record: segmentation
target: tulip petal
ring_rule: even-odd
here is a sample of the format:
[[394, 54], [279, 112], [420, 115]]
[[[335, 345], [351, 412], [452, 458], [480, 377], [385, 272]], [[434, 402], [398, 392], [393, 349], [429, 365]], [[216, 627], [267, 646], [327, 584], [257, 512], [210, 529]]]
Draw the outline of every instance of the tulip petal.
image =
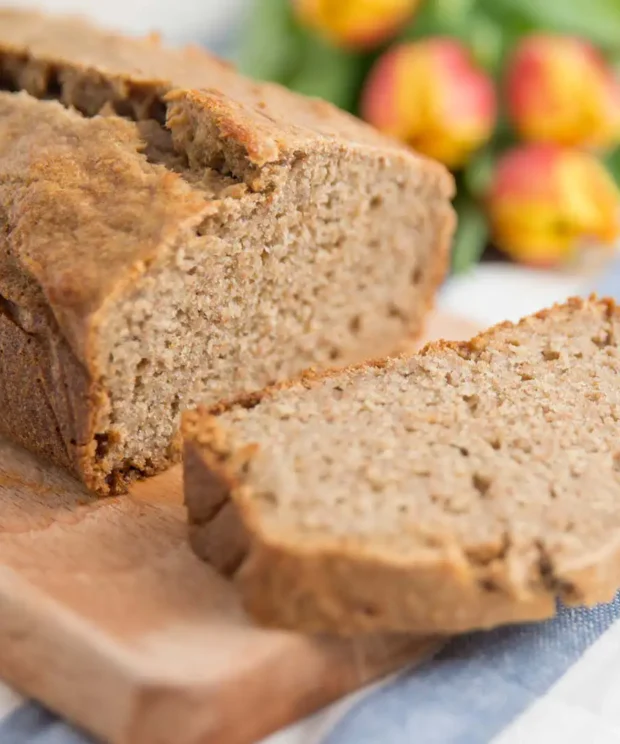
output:
[[473, 152], [487, 142], [492, 134], [496, 119], [496, 94], [490, 78], [475, 66], [468, 52], [462, 44], [451, 39], [431, 38], [422, 41], [401, 45], [389, 51], [378, 60], [370, 74], [362, 99], [362, 113], [365, 119], [383, 131], [406, 142], [419, 152], [440, 161], [453, 168], [462, 166]]
[[301, 21], [336, 44], [361, 49], [373, 46], [380, 43], [394, 33], [411, 15], [419, 4], [420, 0], [296, 0], [296, 8]]
[[508, 67], [506, 82], [508, 104], [511, 116], [521, 136], [528, 141], [550, 142], [567, 146], [605, 148], [620, 144], [620, 127], [618, 123], [617, 106], [614, 101], [618, 94], [611, 70], [600, 53], [590, 43], [578, 38], [537, 34], [523, 38], [515, 51]]
[[487, 200], [488, 213], [494, 240], [497, 246], [515, 259], [531, 264], [551, 266], [569, 261], [587, 243], [594, 239], [599, 244], [613, 244], [620, 236], [620, 192], [602, 164], [591, 153], [549, 145], [524, 145], [506, 153], [497, 166]]

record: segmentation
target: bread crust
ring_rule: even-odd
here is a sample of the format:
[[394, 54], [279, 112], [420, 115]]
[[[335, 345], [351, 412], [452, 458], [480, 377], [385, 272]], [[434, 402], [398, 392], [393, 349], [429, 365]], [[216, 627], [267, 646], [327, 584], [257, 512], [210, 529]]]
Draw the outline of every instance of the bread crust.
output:
[[[98, 415], [106, 407], [106, 393], [101, 385], [96, 350], [97, 329], [105, 321], [106, 303], [143, 273], [145, 266], [177, 235], [182, 234], [209, 209], [209, 205], [177, 177], [160, 167], [150, 166], [139, 153], [141, 145], [132, 125], [119, 119], [84, 119], [54, 103], [42, 104], [24, 94], [0, 94], [0, 224], [7, 228], [0, 232], [0, 300], [3, 322], [0, 337], [3, 371], [0, 384], [3, 406], [1, 432], [79, 475], [91, 489], [103, 492], [114, 490], [114, 484], [105, 482], [95, 468]], [[134, 226], [135, 215], [149, 211], [152, 218]], [[122, 231], [125, 224], [132, 224], [132, 234]], [[152, 189], [144, 188], [150, 178]]]
[[[157, 472], [179, 457], [178, 446], [139, 471], [133, 468], [107, 476], [97, 469], [99, 423], [108, 403], [97, 353], [97, 339], [114, 302], [162, 257], [193, 235], [205, 218], [218, 212], [220, 202], [196, 191], [178, 174], [144, 157], [144, 143], [136, 126], [117, 114], [140, 120], [154, 118], [167, 123], [178, 152], [196, 167], [226, 170], [245, 188], [268, 195], [283, 185], [292, 163], [319, 153], [355, 152], [371, 159], [401, 163], [432, 195], [437, 223], [437, 242], [420, 297], [420, 315], [429, 309], [446, 270], [455, 218], [449, 202], [453, 192], [452, 178], [442, 166], [421, 157], [328, 104], [298, 96], [275, 85], [255, 83], [240, 76], [232, 67], [199, 49], [167, 50], [156, 37], [132, 39], [94, 28], [84, 21], [12, 9], [0, 9], [0, 82], [39, 97], [55, 97], [91, 118], [14, 93], [0, 93], [0, 296], [5, 320], [0, 338], [6, 369], [1, 395], [7, 411], [0, 429], [23, 445], [73, 471], [91, 489], [104, 494], [124, 491], [132, 479]], [[420, 333], [417, 324], [402, 335]]]
[[[278, 391], [300, 383], [308, 387], [343, 371], [335, 370], [320, 373], [311, 371], [296, 379], [212, 408], [186, 413], [183, 424], [185, 460], [185, 496], [188, 509], [191, 543], [196, 553], [237, 582], [249, 613], [263, 624], [317, 633], [327, 632], [345, 635], [376, 631], [397, 630], [418, 633], [456, 633], [508, 623], [538, 620], [554, 616], [558, 599], [569, 605], [590, 605], [611, 600], [620, 582], [620, 538], [616, 538], [557, 575], [542, 546], [534, 546], [536, 554], [528, 557], [529, 573], [516, 577], [511, 566], [509, 537], [491, 562], [466, 557], [457, 545], [440, 545], [439, 550], [420, 554], [418, 561], [400, 560], [372, 548], [358, 539], [314, 538], [309, 546], [295, 533], [276, 537], [265, 535], [246, 475], [248, 462], [256, 455], [256, 447], [236, 445], [233, 432], [222, 428], [217, 417], [236, 406], [251, 408]], [[422, 355], [449, 349], [465, 354], [481, 351], [495, 330], [520, 326], [526, 319], [517, 324], [502, 323], [465, 342], [431, 342], [421, 351]], [[562, 305], [540, 311], [535, 317], [545, 319], [562, 307], [578, 311], [589, 303], [597, 303], [608, 317], [620, 318], [620, 310], [611, 299], [598, 300], [595, 294], [588, 299], [572, 298]], [[352, 373], [369, 365], [363, 364], [347, 368]], [[368, 364], [381, 368], [386, 361], [378, 360]], [[229, 543], [225, 530], [234, 536]]]
[[[36, 97], [56, 97], [66, 106], [72, 105], [90, 117], [104, 109], [139, 120], [156, 119], [164, 124], [168, 107], [168, 118], [181, 114], [194, 121], [197, 140], [194, 156], [202, 159], [212, 146], [201, 141], [205, 117], [209, 117], [222, 139], [237, 144], [250, 164], [262, 170], [269, 165], [281, 166], [289, 159], [304, 153], [309, 145], [336, 148], [341, 143], [405, 159], [425, 169], [437, 179], [447, 198], [454, 194], [453, 178], [442, 165], [419, 154], [327, 102], [299, 95], [273, 83], [258, 83], [239, 74], [233, 65], [210, 54], [202, 47], [173, 48], [164, 46], [158, 36], [129, 37], [95, 27], [81, 17], [57, 16], [15, 8], [0, 8], [0, 72], [13, 88], [23, 90]], [[174, 106], [182, 103], [182, 110]]]

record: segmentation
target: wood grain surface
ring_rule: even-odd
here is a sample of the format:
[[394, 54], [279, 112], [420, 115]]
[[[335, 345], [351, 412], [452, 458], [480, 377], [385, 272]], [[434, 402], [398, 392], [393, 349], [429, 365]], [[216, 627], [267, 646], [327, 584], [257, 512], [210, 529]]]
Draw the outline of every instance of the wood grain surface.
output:
[[[254, 628], [244, 615], [232, 587], [196, 558], [187, 545], [180, 467], [137, 486], [130, 496], [114, 499], [93, 499], [68, 475], [45, 464], [7, 442], [0, 440], [0, 677], [26, 695], [40, 701], [103, 740], [115, 744], [243, 744], [251, 742], [382, 675], [427, 656], [441, 643], [441, 639], [419, 639], [403, 636], [367, 637], [348, 642]], [[430, 328], [430, 336], [466, 337], [472, 333], [471, 325], [435, 316]]]

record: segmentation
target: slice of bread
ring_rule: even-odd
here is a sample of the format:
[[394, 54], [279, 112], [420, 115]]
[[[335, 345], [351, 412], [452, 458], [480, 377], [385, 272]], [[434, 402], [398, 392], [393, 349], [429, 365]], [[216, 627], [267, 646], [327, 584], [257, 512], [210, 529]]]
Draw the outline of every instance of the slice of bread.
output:
[[81, 21], [0, 8], [0, 100], [0, 433], [72, 470], [90, 488], [103, 494], [121, 492], [135, 479], [165, 469], [179, 455], [179, 412], [200, 402], [210, 404], [297, 375], [306, 367], [346, 366], [379, 353], [394, 353], [418, 335], [446, 266], [453, 227], [452, 178], [441, 165], [426, 160], [327, 103], [298, 96], [278, 86], [255, 83], [200, 49], [168, 50], [155, 39], [128, 39], [95, 28]]
[[193, 412], [185, 417], [185, 485], [193, 545], [197, 553], [236, 579], [250, 613], [261, 623], [312, 632], [356, 633], [369, 631], [454, 632], [552, 616], [558, 599], [575, 606], [609, 600], [620, 583], [620, 312], [611, 301], [574, 299], [515, 324], [502, 324], [465, 343], [433, 343], [419, 354], [302, 379], [216, 409]]

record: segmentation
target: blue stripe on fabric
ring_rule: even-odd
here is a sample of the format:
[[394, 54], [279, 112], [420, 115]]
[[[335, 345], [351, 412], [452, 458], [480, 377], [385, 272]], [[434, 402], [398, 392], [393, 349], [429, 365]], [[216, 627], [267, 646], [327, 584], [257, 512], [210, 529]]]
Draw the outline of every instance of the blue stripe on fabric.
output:
[[453, 640], [432, 660], [362, 700], [336, 726], [323, 744], [486, 744], [547, 691], [620, 616], [620, 594], [613, 603], [590, 609], [561, 609], [556, 618], [541, 624], [507, 627], [484, 633], [476, 633]]
[[[484, 633], [476, 633], [454, 639], [433, 659], [377, 691], [356, 705], [335, 727], [323, 744], [486, 744], [547, 691], [620, 616], [620, 594], [613, 603], [588, 610], [562, 608], [555, 619], [539, 624], [506, 627]], [[18, 709], [0, 725], [0, 744], [91, 744], [92, 740], [74, 730], [35, 704], [27, 704]]]
[[74, 728], [62, 722], [54, 715], [35, 703], [26, 703], [18, 708], [0, 723], [0, 744], [95, 744], [94, 741]]

